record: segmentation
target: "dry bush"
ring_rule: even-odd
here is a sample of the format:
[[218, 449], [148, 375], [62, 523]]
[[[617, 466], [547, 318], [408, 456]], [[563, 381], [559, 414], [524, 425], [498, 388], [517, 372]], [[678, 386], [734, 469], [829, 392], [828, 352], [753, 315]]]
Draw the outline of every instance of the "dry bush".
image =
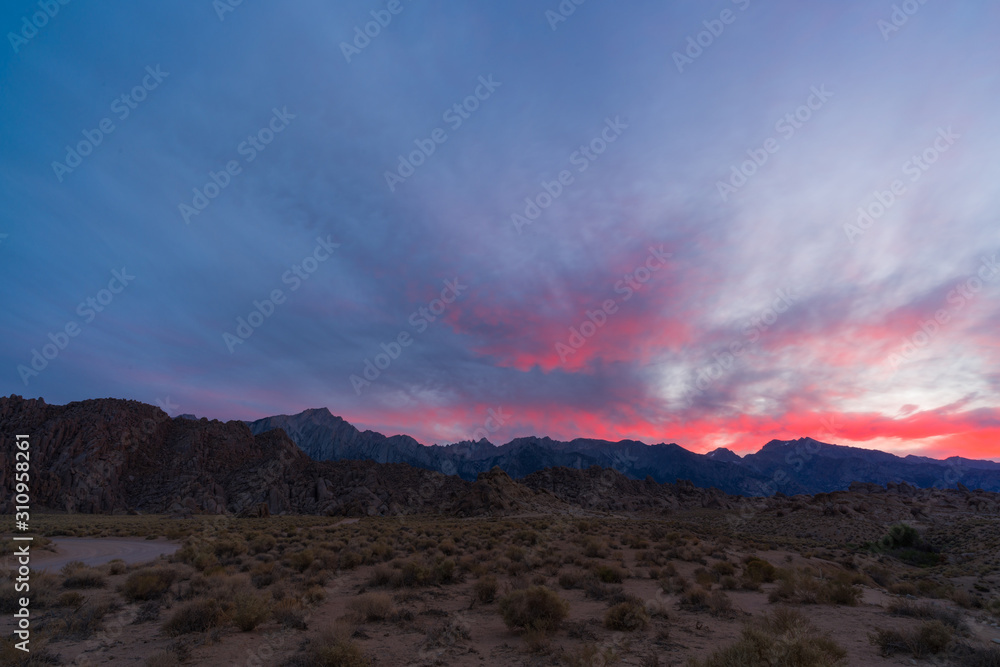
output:
[[79, 607], [84, 603], [85, 597], [81, 594], [75, 591], [70, 591], [60, 595], [57, 599], [56, 603], [58, 606], [69, 607]]
[[159, 599], [167, 592], [177, 576], [176, 571], [170, 568], [159, 567], [137, 570], [129, 575], [121, 588], [121, 593], [128, 599], [132, 601], [142, 601]]
[[65, 576], [62, 587], [70, 589], [83, 589], [102, 588], [106, 586], [106, 579], [104, 574], [99, 569], [86, 566], [76, 560], [64, 566], [60, 572]]
[[705, 660], [693, 660], [688, 663], [694, 667], [770, 667], [779, 665], [790, 667], [838, 667], [845, 664], [846, 652], [829, 637], [820, 633], [807, 619], [797, 612], [780, 609], [769, 615], [751, 622], [744, 627], [739, 640], [733, 644], [718, 650]]
[[127, 570], [127, 564], [121, 559], [112, 559], [107, 565], [109, 575], [114, 576], [124, 574]]
[[763, 583], [770, 583], [774, 581], [778, 574], [777, 568], [765, 560], [755, 557], [751, 557], [745, 562], [743, 573], [743, 579], [750, 583], [758, 586]]
[[887, 657], [902, 652], [908, 652], [915, 658], [922, 658], [932, 654], [937, 654], [945, 650], [951, 641], [953, 634], [952, 628], [937, 620], [924, 622], [916, 628], [905, 630], [878, 629], [869, 635], [869, 639], [872, 644], [878, 647], [881, 655]]
[[171, 652], [164, 651], [155, 654], [147, 659], [145, 663], [145, 667], [176, 667], [180, 664], [175, 654]]
[[261, 596], [250, 592], [243, 592], [234, 597], [232, 603], [232, 620], [235, 626], [244, 632], [251, 631], [268, 618], [270, 614], [270, 606], [267, 600]]
[[297, 599], [289, 597], [278, 601], [273, 604], [271, 612], [272, 618], [283, 626], [289, 628], [303, 630], [307, 629], [306, 618], [306, 612], [302, 605]]
[[78, 608], [67, 609], [47, 618], [41, 628], [50, 639], [57, 640], [72, 640], [77, 641], [87, 639], [102, 629], [104, 617], [120, 608], [119, 604], [103, 601], [86, 603]]
[[585, 572], [578, 570], [569, 570], [564, 572], [560, 572], [558, 579], [558, 583], [562, 588], [567, 590], [575, 588], [579, 586], [586, 576]]
[[477, 580], [474, 586], [474, 596], [477, 601], [486, 604], [492, 603], [495, 599], [498, 588], [498, 583], [496, 577], [492, 575], [487, 575]]
[[607, 629], [615, 631], [633, 631], [647, 628], [649, 621], [649, 616], [642, 602], [637, 599], [616, 604], [608, 609], [604, 618], [604, 625]]
[[217, 600], [213, 599], [200, 599], [185, 604], [174, 611], [169, 620], [164, 624], [163, 629], [168, 636], [175, 636], [196, 632], [203, 632], [222, 625], [224, 621], [224, 614]]
[[349, 638], [349, 632], [336, 630], [324, 634], [312, 642], [306, 652], [285, 663], [286, 667], [370, 667], [372, 663], [364, 654], [360, 647]]
[[594, 568], [594, 574], [602, 583], [621, 583], [625, 577], [625, 573], [623, 569], [613, 565], [599, 565]]
[[916, 604], [906, 600], [891, 600], [886, 610], [892, 615], [932, 620], [938, 620], [958, 631], [962, 632], [967, 629], [963, 616], [960, 612], [946, 607], [930, 603]]
[[251, 554], [259, 554], [269, 552], [274, 549], [277, 543], [276, 539], [271, 534], [262, 534], [255, 537], [249, 543], [248, 547]]
[[543, 586], [536, 586], [523, 590], [514, 590], [500, 600], [500, 613], [508, 628], [534, 630], [545, 632], [556, 629], [563, 619], [568, 615], [569, 605], [553, 591]]
[[382, 592], [370, 592], [359, 595], [349, 602], [347, 606], [361, 622], [383, 621], [388, 619], [396, 613], [396, 608], [390, 595]]
[[598, 647], [594, 642], [587, 642], [574, 651], [564, 651], [560, 656], [560, 663], [572, 667], [610, 667], [620, 663], [622, 657], [611, 647]]

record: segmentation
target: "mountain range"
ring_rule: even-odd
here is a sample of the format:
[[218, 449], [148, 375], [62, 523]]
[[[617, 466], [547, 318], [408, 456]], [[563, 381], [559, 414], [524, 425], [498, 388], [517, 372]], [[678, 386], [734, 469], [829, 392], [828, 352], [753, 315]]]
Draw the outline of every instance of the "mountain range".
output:
[[478, 474], [498, 467], [516, 479], [552, 467], [584, 469], [594, 466], [613, 469], [632, 479], [650, 478], [659, 484], [687, 480], [702, 488], [714, 487], [730, 494], [746, 496], [812, 494], [849, 489], [852, 482], [880, 484], [904, 482], [920, 488], [955, 488], [959, 485], [1000, 492], [1000, 462], [953, 457], [942, 460], [910, 455], [903, 458], [886, 452], [825, 443], [806, 437], [788, 441], [771, 440], [757, 452], [742, 457], [723, 447], [703, 455], [689, 451], [674, 443], [649, 445], [631, 440], [611, 441], [581, 438], [565, 442], [543, 437], [522, 437], [498, 446], [485, 439], [448, 445], [424, 445], [406, 435], [387, 436], [370, 430], [361, 431], [323, 407], [291, 415], [278, 415], [247, 423], [255, 435], [281, 428], [311, 459], [319, 461], [370, 460], [382, 463], [402, 463], [475, 481]]
[[[387, 437], [371, 431], [361, 431], [324, 409], [248, 422], [171, 417], [157, 407], [132, 400], [96, 399], [57, 405], [14, 395], [0, 398], [0, 440], [13, 444], [16, 435], [29, 435], [29, 496], [32, 509], [87, 513], [228, 514], [259, 517], [267, 514], [400, 515], [431, 512], [457, 516], [638, 511], [660, 513], [695, 508], [736, 508], [765, 501], [792, 508], [810, 505], [818, 511], [848, 513], [867, 507], [860, 496], [885, 492], [903, 503], [942, 503], [975, 511], [995, 511], [1000, 495], [980, 492], [1000, 490], [1000, 465], [990, 461], [907, 457], [822, 443], [811, 439], [769, 442], [758, 453], [741, 457], [725, 449], [699, 455], [675, 445], [581, 439], [564, 442], [543, 438], [519, 438], [498, 447], [485, 440], [427, 447], [406, 436]], [[23, 471], [15, 469], [15, 447], [0, 448], [0, 488], [12, 489]], [[918, 487], [953, 487], [943, 495], [914, 496]], [[13, 513], [14, 493], [0, 496], [0, 513]]]

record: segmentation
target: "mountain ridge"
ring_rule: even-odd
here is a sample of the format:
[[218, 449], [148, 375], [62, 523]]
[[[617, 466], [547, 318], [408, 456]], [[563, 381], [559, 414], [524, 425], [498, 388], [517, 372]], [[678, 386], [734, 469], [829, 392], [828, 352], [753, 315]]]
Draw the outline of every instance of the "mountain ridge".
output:
[[[954, 457], [947, 459], [897, 455], [881, 451], [821, 442], [811, 437], [768, 441], [756, 452], [742, 457], [723, 447], [700, 455], [673, 443], [647, 444], [633, 440], [610, 441], [588, 438], [560, 441], [544, 436], [524, 436], [496, 446], [485, 438], [475, 443], [467, 441], [443, 445], [424, 445], [408, 435], [387, 436], [371, 430], [361, 431], [326, 408], [313, 408], [294, 415], [279, 415], [246, 422], [254, 434], [274, 428], [282, 428], [307, 455], [316, 460], [370, 459], [380, 462], [399, 462], [472, 480], [480, 474], [498, 466], [517, 480], [549, 467], [563, 467], [581, 470], [594, 465], [615, 470], [634, 480], [650, 477], [659, 484], [687, 480], [702, 488], [718, 488], [730, 494], [754, 496], [774, 494], [820, 493], [848, 489], [852, 482], [882, 484], [907, 483], [926, 488], [955, 488], [958, 483], [1000, 492], [1000, 463]], [[814, 465], [819, 458], [824, 465]]]

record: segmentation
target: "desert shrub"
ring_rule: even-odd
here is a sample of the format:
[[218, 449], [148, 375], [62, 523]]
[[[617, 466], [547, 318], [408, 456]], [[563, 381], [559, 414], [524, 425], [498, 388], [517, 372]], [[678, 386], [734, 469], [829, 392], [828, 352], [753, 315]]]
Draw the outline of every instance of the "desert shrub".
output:
[[958, 631], [963, 631], [967, 628], [962, 613], [942, 606], [928, 603], [916, 604], [906, 600], [891, 600], [886, 610], [892, 615], [932, 620], [938, 620]]
[[[303, 572], [312, 564], [316, 557], [315, 552], [311, 549], [304, 549], [294, 553], [288, 558], [288, 562], [291, 567], [300, 572]], [[355, 566], [361, 564], [359, 561]], [[347, 567], [344, 569], [352, 569]]]
[[623, 581], [625, 574], [621, 568], [613, 565], [600, 565], [595, 568], [594, 573], [601, 582], [606, 583], [620, 583]]
[[313, 604], [321, 602], [326, 599], [326, 590], [320, 585], [311, 585], [306, 591], [303, 596], [304, 600], [308, 603]]
[[372, 663], [364, 654], [360, 647], [344, 633], [327, 633], [312, 643], [305, 655], [286, 664], [291, 667], [369, 667]]
[[141, 601], [158, 599], [166, 593], [175, 580], [177, 575], [176, 571], [170, 568], [159, 567], [137, 570], [129, 575], [121, 588], [122, 594], [128, 599], [134, 601]]
[[363, 622], [382, 621], [388, 619], [397, 611], [390, 595], [382, 592], [370, 592], [359, 595], [348, 603], [348, 608], [353, 611], [359, 620]]
[[770, 667], [778, 665], [792, 667], [837, 667], [845, 664], [846, 652], [829, 637], [820, 633], [806, 618], [796, 612], [780, 609], [765, 617], [752, 621], [743, 628], [740, 638], [734, 643], [715, 652], [705, 660], [693, 660], [689, 663], [694, 667]]
[[612, 646], [599, 646], [592, 642], [588, 642], [573, 651], [564, 650], [560, 656], [560, 663], [570, 667], [610, 667], [620, 663], [621, 657]]
[[720, 576], [731, 576], [735, 574], [735, 566], [731, 563], [727, 561], [718, 561], [713, 564], [711, 569]]
[[270, 614], [269, 604], [265, 598], [250, 592], [243, 592], [234, 596], [232, 604], [232, 620], [235, 626], [244, 632], [251, 631], [267, 619]]
[[965, 667], [1000, 667], [1000, 646], [986, 646], [972, 645], [962, 642], [955, 642], [950, 648], [948, 654], [951, 659], [956, 661], [952, 664], [959, 664]]
[[268, 552], [275, 548], [277, 541], [271, 534], [262, 534], [261, 535], [254, 537], [249, 544], [249, 551], [253, 554], [258, 554]]
[[112, 576], [123, 574], [127, 571], [127, 564], [121, 559], [113, 559], [108, 564], [108, 574]]
[[907, 563], [922, 567], [929, 567], [941, 563], [941, 558], [934, 548], [922, 538], [916, 529], [906, 523], [899, 523], [890, 527], [887, 534], [869, 546], [873, 552], [887, 554]]
[[106, 584], [105, 575], [98, 569], [84, 565], [78, 562], [71, 562], [62, 568], [61, 572], [65, 577], [63, 584], [63, 588], [74, 589], [82, 589], [103, 588]]
[[728, 615], [732, 610], [733, 605], [730, 597], [724, 592], [720, 590], [716, 590], [711, 592], [706, 600], [706, 604], [711, 614], [718, 616]]
[[240, 536], [230, 536], [217, 540], [213, 546], [213, 551], [217, 558], [234, 558], [246, 552], [248, 547]]
[[0, 636], [0, 665], [7, 667], [41, 667], [45, 665], [57, 665], [62, 664], [60, 657], [50, 652], [41, 645], [36, 637], [32, 636], [31, 648], [30, 652], [25, 652], [15, 647], [15, 643], [21, 640], [14, 637], [8, 637], [5, 632], [5, 636]]
[[909, 595], [913, 596], [917, 595], [918, 591], [917, 587], [911, 582], [899, 582], [888, 585], [887, 589], [888, 592], [896, 595]]
[[695, 570], [694, 575], [695, 583], [707, 588], [720, 579], [718, 573], [709, 570], [703, 567], [702, 567]]
[[560, 572], [558, 579], [558, 582], [561, 588], [569, 590], [578, 587], [585, 574], [577, 570], [568, 570], [570, 571]]
[[607, 629], [617, 631], [633, 631], [646, 628], [649, 623], [649, 616], [641, 602], [633, 601], [629, 601], [616, 604], [608, 609], [604, 618], [604, 625]]
[[826, 581], [819, 589], [817, 598], [819, 602], [826, 604], [854, 606], [858, 605], [860, 600], [863, 596], [862, 590], [844, 581]]
[[145, 667], [176, 667], [180, 664], [175, 654], [167, 651], [163, 651], [150, 656], [145, 663]]
[[78, 608], [68, 609], [60, 612], [55, 616], [49, 618], [44, 627], [45, 633], [52, 639], [83, 641], [102, 629], [104, 617], [111, 612], [117, 610], [120, 606], [105, 602], [93, 602], [84, 604]]
[[303, 608], [300, 602], [294, 598], [289, 597], [278, 601], [273, 604], [271, 614], [273, 619], [285, 627], [302, 630], [307, 629], [305, 610]]
[[553, 591], [543, 586], [534, 586], [527, 589], [513, 591], [500, 600], [500, 613], [506, 625], [512, 629], [520, 628], [545, 632], [555, 629], [568, 614], [569, 604]]
[[743, 574], [743, 578], [754, 584], [769, 583], [774, 581], [777, 576], [777, 569], [770, 563], [760, 558], [752, 557], [745, 563]]
[[492, 575], [488, 575], [477, 580], [474, 586], [474, 595], [476, 600], [482, 603], [488, 604], [493, 602], [497, 593], [498, 585], [496, 577]]
[[274, 583], [277, 578], [276, 570], [277, 566], [275, 562], [268, 562], [266, 563], [257, 563], [250, 571], [250, 581], [257, 589], [264, 588]]
[[70, 607], [79, 607], [84, 603], [85, 597], [81, 594], [75, 591], [70, 591], [60, 595], [57, 599], [57, 603], [59, 606]]
[[709, 592], [703, 588], [698, 587], [690, 590], [683, 594], [679, 601], [679, 607], [692, 611], [702, 611], [707, 609], [707, 604]]
[[206, 631], [222, 624], [224, 620], [223, 612], [218, 602], [214, 599], [201, 599], [187, 603], [175, 610], [163, 627], [164, 632], [171, 637], [189, 633]]
[[869, 635], [869, 642], [878, 647], [882, 656], [886, 657], [899, 653], [909, 653], [915, 658], [922, 658], [932, 654], [937, 654], [943, 651], [951, 641], [953, 633], [952, 629], [940, 621], [935, 620], [925, 622], [916, 628], [905, 630], [877, 629]]

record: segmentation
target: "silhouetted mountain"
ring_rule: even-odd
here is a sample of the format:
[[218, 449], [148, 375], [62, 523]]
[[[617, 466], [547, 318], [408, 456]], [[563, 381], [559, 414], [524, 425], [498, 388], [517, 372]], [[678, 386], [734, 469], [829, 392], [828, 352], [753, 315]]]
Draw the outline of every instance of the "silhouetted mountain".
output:
[[543, 437], [520, 437], [498, 447], [486, 440], [445, 445], [424, 446], [409, 436], [387, 436], [371, 431], [362, 432], [322, 407], [293, 415], [281, 415], [248, 423], [253, 434], [280, 427], [312, 458], [322, 460], [366, 459], [382, 462], [398, 462], [475, 480], [480, 473], [499, 467], [517, 479], [548, 468], [559, 467], [582, 470], [595, 466], [613, 469], [630, 478], [640, 480], [649, 477], [657, 483], [673, 483], [685, 479], [702, 488], [717, 488], [730, 494], [757, 495], [815, 493], [848, 489], [852, 482], [883, 484], [905, 482], [920, 487], [956, 488], [957, 484], [1000, 492], [1000, 463], [956, 458], [941, 460], [912, 456], [902, 457], [879, 451], [828, 444], [807, 437], [791, 441], [772, 440], [754, 454], [741, 457], [723, 447], [701, 456], [672, 443], [651, 445], [629, 440], [615, 442], [581, 438], [566, 442]]

